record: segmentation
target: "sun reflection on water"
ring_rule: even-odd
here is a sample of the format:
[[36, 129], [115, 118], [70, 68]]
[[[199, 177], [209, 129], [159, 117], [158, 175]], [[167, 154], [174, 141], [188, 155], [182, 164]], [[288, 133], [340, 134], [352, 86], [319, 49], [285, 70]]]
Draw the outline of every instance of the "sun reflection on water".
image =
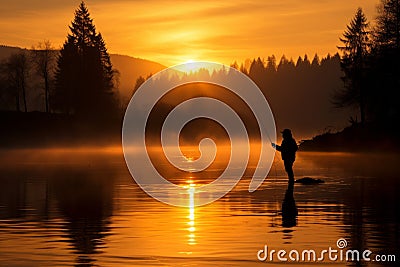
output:
[[188, 187], [189, 199], [189, 203], [188, 210], [189, 208], [188, 221], [188, 227], [187, 229], [189, 233], [188, 234], [188, 244], [190, 245], [194, 245], [196, 244], [195, 233], [196, 228], [195, 227], [195, 208], [194, 201], [195, 185], [191, 179], [187, 182], [189, 183]]

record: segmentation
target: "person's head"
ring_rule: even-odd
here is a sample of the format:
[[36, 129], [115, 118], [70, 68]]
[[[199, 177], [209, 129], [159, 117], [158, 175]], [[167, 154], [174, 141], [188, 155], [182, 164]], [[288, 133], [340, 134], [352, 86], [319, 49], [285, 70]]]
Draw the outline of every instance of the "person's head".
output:
[[285, 129], [280, 133], [282, 133], [282, 137], [285, 139], [286, 138], [291, 138], [292, 136], [291, 130], [289, 129]]

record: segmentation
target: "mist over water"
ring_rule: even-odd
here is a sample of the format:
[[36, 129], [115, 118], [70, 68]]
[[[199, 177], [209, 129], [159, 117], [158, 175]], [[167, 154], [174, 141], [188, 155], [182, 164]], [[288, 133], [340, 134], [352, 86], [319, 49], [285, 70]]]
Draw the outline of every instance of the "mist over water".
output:
[[[375, 253], [396, 254], [400, 245], [398, 206], [399, 200], [398, 155], [362, 153], [323, 153], [299, 152], [294, 167], [296, 178], [308, 176], [323, 179], [324, 184], [310, 186], [295, 184], [293, 195], [298, 212], [294, 226], [283, 225], [282, 205], [287, 187], [287, 181], [282, 162], [277, 154], [267, 178], [259, 189], [253, 193], [248, 192], [251, 170], [255, 165], [249, 164], [250, 170], [234, 189], [223, 198], [203, 207], [178, 208], [169, 206], [152, 199], [135, 184], [127, 169], [120, 147], [102, 148], [9, 150], [0, 152], [0, 265], [9, 266], [71, 266], [95, 265], [104, 266], [180, 265], [189, 263], [201, 266], [209, 266], [210, 262], [220, 265], [252, 265], [265, 264], [258, 261], [256, 254], [265, 244], [274, 249], [309, 249], [321, 250], [331, 246], [336, 248], [336, 239], [345, 238], [352, 249], [369, 249]], [[225, 165], [227, 151], [220, 148], [216, 162], [204, 172], [187, 176], [175, 172], [165, 165], [160, 168], [171, 180], [180, 185], [200, 183], [206, 183], [217, 177]], [[181, 148], [188, 158], [198, 156], [198, 146]], [[375, 262], [368, 262], [366, 266], [376, 266]], [[189, 196], [185, 201], [197, 201]]]

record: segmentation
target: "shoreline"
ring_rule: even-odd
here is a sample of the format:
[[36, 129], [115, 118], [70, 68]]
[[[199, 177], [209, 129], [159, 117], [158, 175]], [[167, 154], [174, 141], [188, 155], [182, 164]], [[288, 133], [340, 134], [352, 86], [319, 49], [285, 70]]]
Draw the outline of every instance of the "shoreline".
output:
[[400, 132], [396, 127], [391, 128], [385, 127], [381, 125], [371, 124], [362, 125], [358, 124], [354, 124], [340, 131], [333, 133], [329, 132], [316, 136], [311, 139], [302, 141], [299, 146], [299, 151], [342, 152], [400, 152], [400, 144], [398, 140]]
[[[99, 119], [88, 118], [84, 119], [64, 114], [37, 112], [38, 111], [30, 112], [0, 111], [0, 123], [2, 127], [0, 134], [0, 150], [8, 149], [57, 148], [75, 148], [90, 147], [94, 148], [105, 147], [121, 147], [122, 141], [122, 116], [113, 120], [103, 121]], [[395, 126], [390, 127], [379, 125], [367, 124], [363, 126], [359, 124], [355, 124], [345, 128], [341, 131], [333, 133], [329, 132], [315, 136], [311, 139], [301, 141], [299, 145], [299, 151], [322, 152], [400, 152], [400, 142], [397, 140], [400, 135], [400, 130]], [[186, 137], [183, 138], [183, 144], [198, 140], [192, 136], [190, 140]], [[158, 140], [157, 136], [150, 133], [149, 140]]]

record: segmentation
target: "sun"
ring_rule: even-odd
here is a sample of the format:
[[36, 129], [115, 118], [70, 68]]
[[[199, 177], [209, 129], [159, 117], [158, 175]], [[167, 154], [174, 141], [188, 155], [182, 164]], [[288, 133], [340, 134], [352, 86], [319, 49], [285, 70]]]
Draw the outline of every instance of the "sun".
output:
[[201, 69], [205, 69], [209, 71], [211, 73], [215, 70], [219, 70], [219, 64], [218, 67], [215, 63], [204, 61], [199, 61], [191, 59], [189, 59], [184, 62], [184, 63], [176, 65], [173, 68], [181, 72], [188, 73], [186, 74], [194, 73], [200, 70]]
[[188, 59], [190, 60], [185, 61], [182, 66], [183, 70], [188, 73], [197, 71], [200, 68], [199, 63], [192, 59]]

